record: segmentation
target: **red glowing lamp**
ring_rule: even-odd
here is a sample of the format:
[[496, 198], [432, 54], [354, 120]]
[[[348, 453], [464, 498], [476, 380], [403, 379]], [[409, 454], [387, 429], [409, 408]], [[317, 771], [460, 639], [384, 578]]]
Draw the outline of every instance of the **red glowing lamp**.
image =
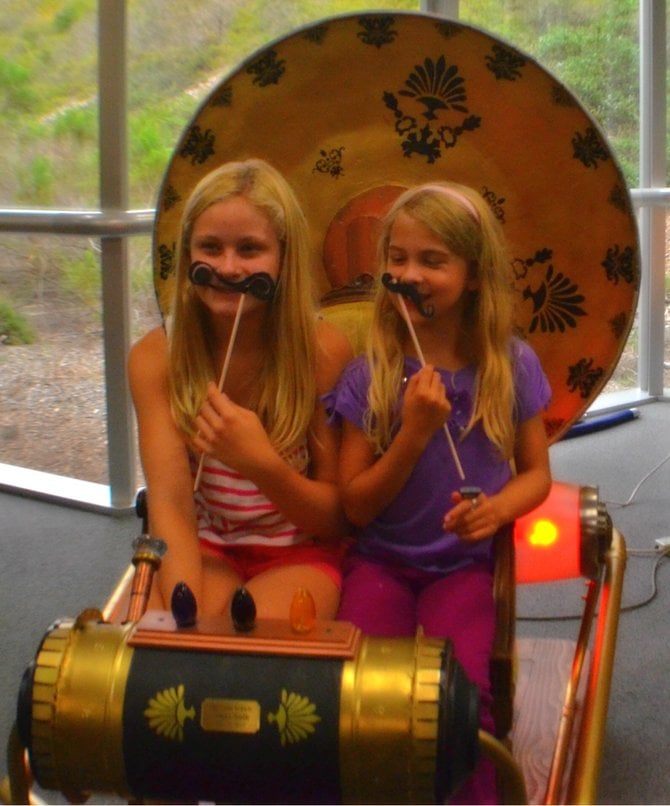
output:
[[514, 538], [517, 582], [523, 583], [562, 580], [581, 576], [592, 578], [598, 574], [611, 541], [612, 525], [604, 506], [599, 500], [597, 488], [554, 481], [548, 497], [539, 507], [517, 520], [514, 529]]

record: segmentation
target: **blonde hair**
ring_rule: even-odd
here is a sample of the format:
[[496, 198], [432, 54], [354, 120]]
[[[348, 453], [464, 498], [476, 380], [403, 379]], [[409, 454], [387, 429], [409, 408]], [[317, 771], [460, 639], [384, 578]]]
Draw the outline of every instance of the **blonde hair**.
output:
[[210, 205], [236, 195], [242, 196], [264, 213], [272, 224], [281, 246], [281, 262], [274, 300], [268, 304], [265, 325], [266, 350], [258, 384], [259, 398], [257, 412], [275, 448], [284, 454], [304, 441], [313, 413], [316, 396], [315, 365], [316, 321], [307, 223], [293, 191], [279, 172], [263, 160], [251, 159], [244, 161], [227, 163], [209, 173], [196, 186], [186, 204], [182, 218], [174, 302], [169, 331], [169, 392], [173, 415], [180, 429], [189, 436], [194, 434], [194, 419], [204, 400], [208, 382], [216, 380], [213, 356], [207, 325], [207, 310], [198, 297], [188, 277], [191, 238], [195, 221]]
[[[391, 228], [401, 211], [426, 226], [445, 243], [451, 252], [466, 260], [477, 283], [477, 291], [466, 291], [461, 338], [467, 354], [477, 365], [477, 379], [472, 415], [463, 437], [481, 420], [484, 431], [505, 458], [512, 457], [514, 444], [514, 411], [515, 399], [510, 344], [513, 328], [512, 277], [505, 243], [497, 221], [485, 201], [469, 187], [453, 183], [431, 183], [406, 190], [396, 201], [385, 218], [379, 243], [379, 260], [383, 272], [387, 261]], [[408, 337], [406, 324], [390, 300], [390, 296], [380, 283], [377, 291], [367, 352], [371, 375], [367, 429], [376, 451], [382, 452], [388, 447], [398, 420], [398, 391], [401, 385], [404, 361], [403, 345]]]

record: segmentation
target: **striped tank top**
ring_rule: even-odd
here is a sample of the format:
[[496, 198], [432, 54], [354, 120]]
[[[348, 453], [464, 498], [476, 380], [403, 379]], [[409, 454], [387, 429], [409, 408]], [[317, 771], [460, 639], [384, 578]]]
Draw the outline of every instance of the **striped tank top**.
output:
[[[214, 458], [205, 456], [199, 488], [194, 496], [198, 523], [199, 538], [206, 543], [217, 545], [237, 544], [283, 546], [296, 545], [311, 537], [286, 519], [264, 493], [252, 482]], [[289, 465], [305, 474], [308, 464], [308, 447], [304, 443], [284, 458]], [[195, 475], [196, 462], [192, 463]]]

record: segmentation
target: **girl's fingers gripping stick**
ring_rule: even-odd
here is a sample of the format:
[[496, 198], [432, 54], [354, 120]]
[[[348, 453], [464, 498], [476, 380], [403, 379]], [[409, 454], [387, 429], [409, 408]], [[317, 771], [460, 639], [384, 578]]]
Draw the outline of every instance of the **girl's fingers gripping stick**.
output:
[[[406, 323], [421, 365], [425, 366], [426, 362], [417, 337], [406, 306], [405, 300], [402, 294], [398, 294], [403, 317]], [[450, 432], [446, 423], [443, 428], [459, 477], [461, 481], [465, 480], [465, 475], [454, 443]]]
[[[239, 300], [228, 344], [218, 385], [218, 390], [222, 392], [228, 370], [243, 308], [245, 295], [241, 294]], [[205, 453], [201, 454], [197, 471], [194, 482], [193, 491], [195, 492], [198, 490], [201, 478], [205, 456]]]

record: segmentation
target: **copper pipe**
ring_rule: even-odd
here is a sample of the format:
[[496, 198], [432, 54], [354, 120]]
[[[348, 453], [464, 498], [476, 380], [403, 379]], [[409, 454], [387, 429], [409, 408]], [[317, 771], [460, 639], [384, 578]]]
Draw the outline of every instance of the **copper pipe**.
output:
[[158, 538], [154, 538], [147, 535], [140, 535], [134, 542], [135, 554], [132, 560], [135, 569], [130, 592], [130, 598], [125, 623], [139, 621], [146, 611], [150, 594], [154, 574], [160, 566], [164, 554], [167, 549], [165, 542]]
[[137, 564], [130, 593], [130, 597], [126, 619], [126, 622], [135, 622], [139, 621], [146, 611], [155, 567], [152, 563], [144, 561]]
[[595, 802], [603, 752], [603, 746], [616, 643], [619, 615], [627, 555], [624, 539], [617, 529], [613, 529], [612, 544], [605, 558], [605, 573], [594, 647], [594, 656], [591, 665], [583, 716], [575, 749], [575, 757], [567, 794], [567, 802], [574, 804], [591, 804]]
[[570, 678], [567, 684], [562, 712], [544, 800], [545, 804], [559, 803], [566, 763], [570, 749], [577, 706], [577, 696], [585, 659], [588, 649], [590, 633], [602, 584], [602, 574], [598, 580], [589, 580], [583, 616], [574, 655]]

